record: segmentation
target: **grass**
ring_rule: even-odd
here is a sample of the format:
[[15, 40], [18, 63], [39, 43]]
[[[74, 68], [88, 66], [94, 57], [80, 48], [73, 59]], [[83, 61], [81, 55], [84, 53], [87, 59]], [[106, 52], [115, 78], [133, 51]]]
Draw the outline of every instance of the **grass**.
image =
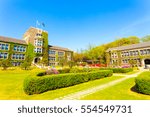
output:
[[24, 78], [26, 78], [30, 73], [35, 72], [42, 71], [38, 69], [28, 70], [27, 71], [18, 69], [13, 69], [15, 70], [8, 70], [4, 71], [0, 70], [0, 87], [1, 85], [0, 94], [0, 99], [7, 100], [21, 100], [19, 99], [34, 100], [38, 99], [41, 100], [45, 100], [58, 98], [66, 95], [72, 93], [79, 91], [84, 90], [88, 88], [109, 82], [110, 82], [117, 79], [122, 78], [124, 77], [120, 76], [114, 76], [106, 78], [96, 80], [80, 84], [66, 88], [63, 88], [46, 92], [41, 94], [35, 95], [26, 95], [23, 90], [23, 84]]
[[99, 100], [150, 100], [150, 95], [146, 95], [142, 94], [136, 92], [133, 86], [135, 85], [135, 78], [130, 78], [132, 79], [128, 79], [112, 87], [107, 88], [103, 90], [87, 96], [81, 99], [84, 100], [94, 100], [92, 99]]
[[[0, 87], [1, 85], [0, 92], [0, 99], [3, 100], [51, 100], [57, 98], [62, 97], [69, 94], [84, 90], [89, 88], [92, 87], [107, 83], [113, 81], [117, 79], [123, 78], [123, 76], [114, 76], [106, 78], [96, 80], [84, 83], [69, 87], [50, 91], [41, 94], [35, 95], [26, 95], [23, 90], [23, 82], [26, 77], [32, 73], [41, 71], [42, 70], [33, 68], [35, 69], [25, 71], [18, 68], [13, 68], [10, 70], [5, 70], [7, 71], [0, 70]], [[135, 79], [133, 78], [126, 80], [112, 87], [110, 87], [95, 93], [87, 96], [81, 99], [92, 100], [135, 100], [149, 100], [150, 98], [150, 96], [137, 93], [131, 90], [131, 87], [133, 87], [135, 83], [134, 82]], [[135, 72], [127, 73], [128, 74], [132, 74], [137, 72], [139, 71], [133, 71]]]

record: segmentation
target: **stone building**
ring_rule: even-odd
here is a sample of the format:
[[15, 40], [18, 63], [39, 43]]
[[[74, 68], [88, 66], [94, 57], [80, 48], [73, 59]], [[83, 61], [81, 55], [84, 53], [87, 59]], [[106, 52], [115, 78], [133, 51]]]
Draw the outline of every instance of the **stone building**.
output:
[[29, 45], [29, 44], [33, 45], [34, 49], [34, 51], [35, 55], [32, 63], [35, 64], [36, 64], [41, 60], [45, 58], [48, 60], [48, 65], [50, 66], [54, 66], [59, 65], [59, 61], [62, 59], [67, 60], [65, 61], [70, 61], [72, 60], [73, 52], [67, 48], [50, 45], [48, 43], [48, 32], [38, 28], [30, 27], [24, 34], [22, 40], [12, 38], [1, 36], [0, 37], [0, 61], [5, 59], [9, 59], [14, 66], [18, 66], [25, 60]]
[[150, 66], [150, 41], [148, 42], [146, 42], [135, 44], [125, 46], [115, 47], [114, 48], [110, 48], [107, 50], [106, 51], [106, 58], [107, 66], [114, 67], [123, 67], [134, 66], [146, 68]]

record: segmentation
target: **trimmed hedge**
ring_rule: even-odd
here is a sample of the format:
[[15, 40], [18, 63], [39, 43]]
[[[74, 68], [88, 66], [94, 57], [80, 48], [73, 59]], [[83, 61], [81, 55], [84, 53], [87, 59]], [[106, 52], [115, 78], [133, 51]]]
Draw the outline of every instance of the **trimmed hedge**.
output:
[[24, 81], [24, 90], [26, 94], [30, 95], [35, 94], [39, 94], [45, 92], [49, 90], [52, 90], [65, 87], [71, 86], [85, 82], [92, 80], [98, 79], [106, 77], [112, 76], [113, 72], [110, 70], [100, 70], [98, 71], [91, 72], [79, 73], [75, 73], [77, 74], [71, 73], [65, 74], [51, 75], [47, 75], [39, 77], [39, 76], [34, 75], [27, 77]]
[[146, 94], [150, 95], [150, 72], [145, 72], [141, 74], [135, 79], [135, 80], [136, 86], [135, 84], [136, 90], [140, 93]]
[[60, 69], [58, 70], [60, 74], [65, 73], [69, 73], [70, 72], [70, 68], [62, 68], [64, 69]]
[[112, 70], [114, 74], [115, 73], [127, 73], [133, 71], [133, 68], [100, 68], [100, 70]]
[[[72, 68], [70, 71], [70, 73], [78, 73], [89, 72], [94, 71], [90, 68]], [[99, 70], [98, 68], [97, 70]]]

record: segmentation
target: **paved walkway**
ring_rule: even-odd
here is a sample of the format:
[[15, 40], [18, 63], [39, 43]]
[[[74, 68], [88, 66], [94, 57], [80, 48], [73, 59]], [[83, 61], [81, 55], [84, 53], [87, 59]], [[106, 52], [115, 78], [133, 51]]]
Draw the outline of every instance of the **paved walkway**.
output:
[[[107, 83], [104, 84], [99, 86], [95, 86], [95, 87], [84, 90], [70, 94], [63, 97], [57, 98], [54, 100], [78, 100], [88, 95], [92, 94], [96, 92], [104, 89], [115, 85], [121, 82], [130, 78], [135, 77], [144, 71], [145, 70], [143, 70], [139, 72], [134, 74], [128, 75], [122, 75], [126, 77]], [[117, 76], [117, 74], [116, 74], [113, 76]]]

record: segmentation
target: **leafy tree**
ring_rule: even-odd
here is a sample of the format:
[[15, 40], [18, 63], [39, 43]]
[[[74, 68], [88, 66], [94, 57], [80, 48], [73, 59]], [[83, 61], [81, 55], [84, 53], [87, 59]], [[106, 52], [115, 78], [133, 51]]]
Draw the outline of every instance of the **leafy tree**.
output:
[[121, 38], [109, 43], [100, 45], [101, 46], [94, 46], [89, 44], [88, 48], [87, 50], [83, 50], [79, 53], [80, 52], [75, 53], [74, 58], [75, 61], [85, 61], [89, 59], [93, 61], [98, 60], [101, 62], [99, 63], [106, 63], [106, 55], [105, 53], [108, 48], [118, 47], [119, 46], [123, 46], [131, 44], [135, 44], [140, 42], [140, 39], [138, 37], [134, 36], [129, 36], [131, 37], [127, 37]]
[[75, 66], [75, 62], [73, 61], [68, 61], [67, 63], [70, 68], [73, 68], [71, 67]]
[[77, 62], [82, 62], [84, 57], [84, 54], [82, 53], [76, 53], [78, 52], [74, 53], [73, 58], [74, 61]]
[[7, 68], [12, 66], [11, 62], [7, 59], [5, 60], [6, 59], [0, 61], [0, 65], [3, 69], [4, 70], [8, 69]]
[[131, 59], [130, 58], [129, 63], [131, 66], [132, 67], [134, 67], [135, 64], [136, 66], [137, 62], [137, 61], [133, 59]]
[[26, 70], [30, 68], [31, 65], [32, 64], [26, 61], [25, 61], [21, 64], [21, 68]]
[[142, 42], [145, 42], [150, 41], [150, 35], [148, 35], [142, 38], [141, 39]]
[[66, 59], [64, 57], [62, 58], [58, 61], [60, 66], [63, 67], [66, 65]]

